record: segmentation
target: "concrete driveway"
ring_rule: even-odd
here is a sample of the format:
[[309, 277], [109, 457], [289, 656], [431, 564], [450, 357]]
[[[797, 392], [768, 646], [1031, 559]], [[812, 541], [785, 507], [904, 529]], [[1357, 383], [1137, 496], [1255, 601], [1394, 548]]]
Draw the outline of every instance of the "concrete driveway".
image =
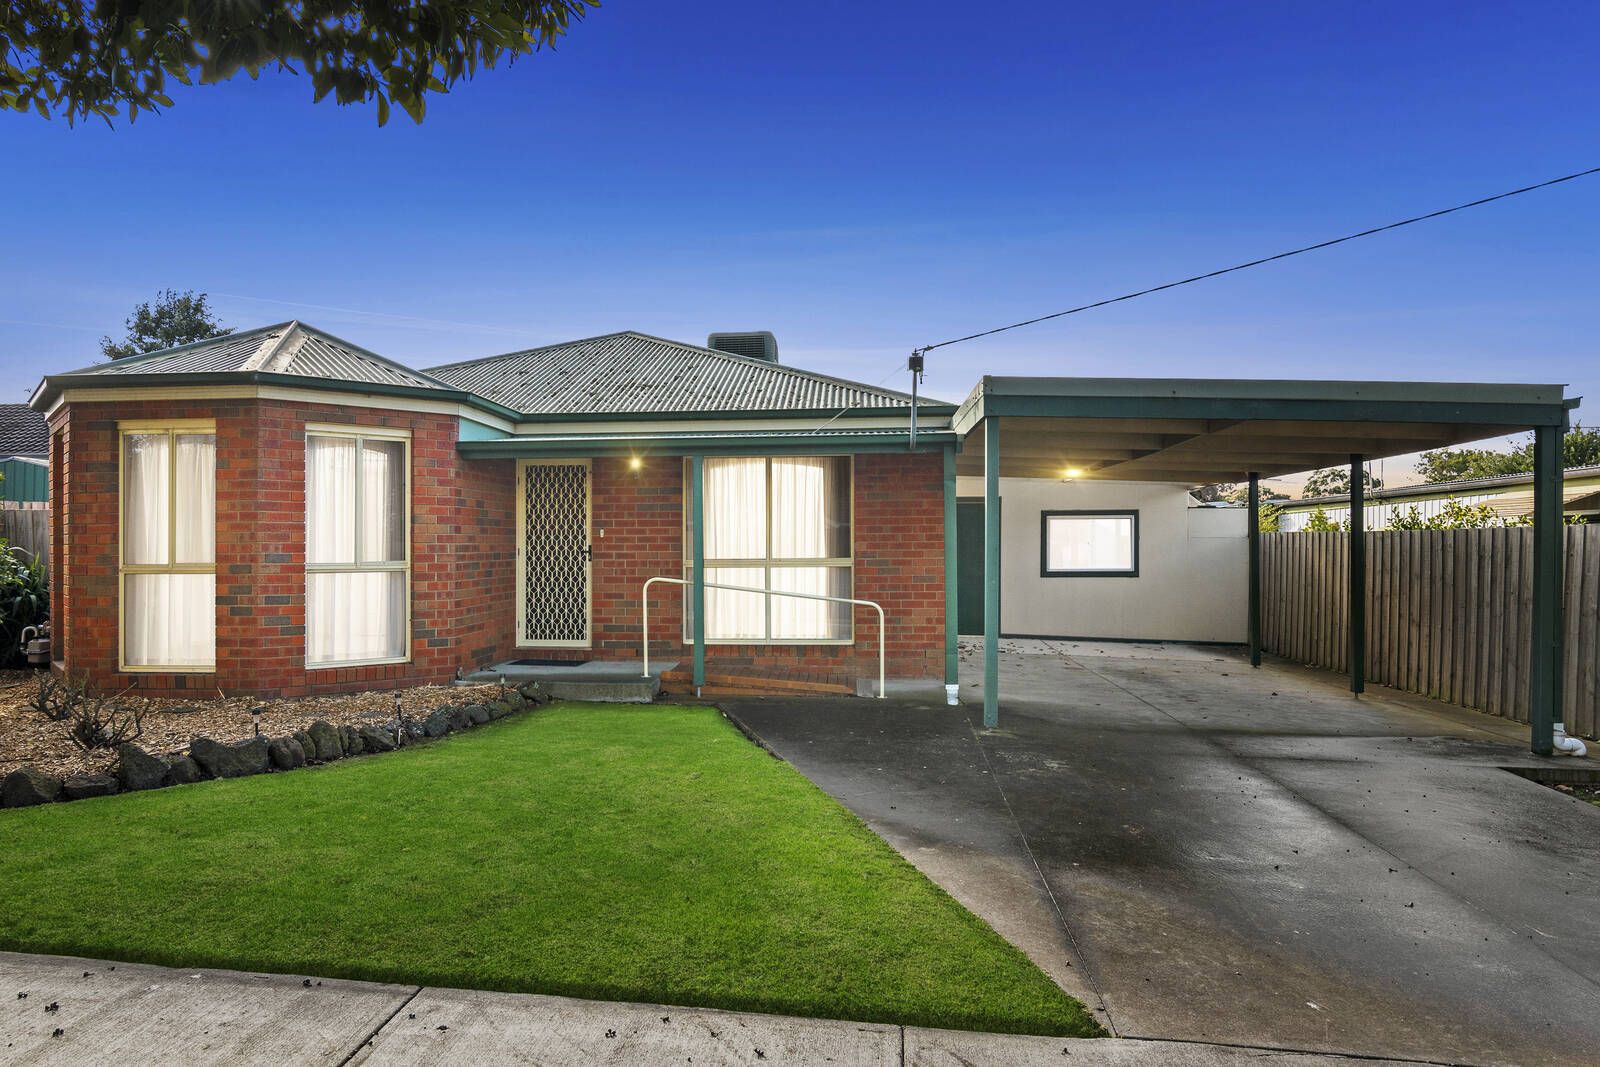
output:
[[918, 866], [1026, 951], [1122, 1035], [1479, 1064], [1600, 1063], [1600, 810], [1501, 769], [1536, 764], [1509, 723], [1407, 699], [1348, 696], [1335, 676], [1279, 665], [1252, 670], [1235, 652], [1193, 647], [1009, 641], [1003, 659], [1001, 729], [982, 732], [978, 659], [963, 652], [963, 708], [907, 701], [746, 701], [725, 706], [752, 734], [850, 807]]

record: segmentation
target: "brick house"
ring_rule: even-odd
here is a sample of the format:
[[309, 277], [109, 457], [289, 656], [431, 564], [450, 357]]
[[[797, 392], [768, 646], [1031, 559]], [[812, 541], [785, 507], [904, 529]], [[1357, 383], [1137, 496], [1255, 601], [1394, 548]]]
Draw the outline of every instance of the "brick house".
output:
[[[945, 602], [947, 497], [953, 499], [955, 438], [949, 405], [921, 403], [922, 430], [912, 439], [909, 396], [779, 365], [770, 335], [713, 335], [714, 349], [625, 332], [417, 371], [299, 322], [270, 326], [44, 378], [31, 404], [49, 416], [54, 666], [110, 691], [291, 696], [441, 682], [503, 661], [638, 660], [646, 579], [665, 578], [650, 589], [651, 658], [687, 662], [698, 644], [708, 669], [755, 672], [787, 669], [852, 679], [875, 677], [882, 638], [891, 678], [940, 679], [953, 664], [953, 618]], [[881, 604], [887, 631], [880, 636], [876, 610], [847, 599]], [[697, 545], [704, 558], [703, 590], [694, 583]], [[704, 596], [703, 642], [691, 607]]]

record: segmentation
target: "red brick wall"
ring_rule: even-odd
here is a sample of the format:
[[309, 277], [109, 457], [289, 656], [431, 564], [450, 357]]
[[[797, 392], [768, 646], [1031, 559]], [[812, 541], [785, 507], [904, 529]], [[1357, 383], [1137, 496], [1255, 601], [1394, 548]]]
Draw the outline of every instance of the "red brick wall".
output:
[[[57, 668], [88, 676], [100, 689], [172, 694], [252, 693], [291, 696], [447, 681], [459, 667], [467, 670], [515, 655], [515, 464], [512, 460], [468, 461], [457, 454], [455, 417], [280, 401], [237, 400], [197, 402], [139, 401], [68, 404], [52, 422], [62, 441], [51, 501], [58, 521], [51, 557]], [[304, 665], [305, 605], [305, 427], [308, 422], [409, 429], [412, 440], [412, 661], [403, 664], [307, 670]], [[217, 671], [204, 674], [120, 672], [117, 665], [118, 420], [212, 418], [217, 423]], [[942, 457], [935, 455], [874, 454], [855, 457], [855, 595], [882, 602], [888, 617], [889, 673], [898, 677], [937, 677], [942, 673], [943, 611]], [[623, 459], [597, 459], [592, 467], [593, 649], [588, 651], [527, 650], [527, 655], [625, 660], [639, 655], [640, 591], [646, 577], [681, 574], [683, 508], [682, 461], [656, 457], [634, 472]], [[854, 646], [710, 646], [707, 661], [718, 668], [781, 666], [874, 675], [879, 630], [874, 611], [858, 608]], [[688, 660], [681, 636], [683, 591], [658, 585], [652, 598], [652, 655]]]
[[[854, 509], [855, 597], [882, 603], [888, 628], [888, 672], [892, 677], [939, 678], [943, 671], [943, 460], [939, 454], [862, 454], [854, 460]], [[682, 576], [684, 504], [682, 461], [673, 457], [646, 460], [639, 472], [630, 471], [624, 459], [598, 459], [593, 466], [594, 583], [593, 650], [573, 656], [615, 659], [638, 658], [640, 646], [640, 590], [645, 579], [654, 575]], [[877, 675], [878, 625], [876, 611], [861, 606], [855, 609], [855, 645], [709, 645], [706, 659], [711, 668], [772, 667], [850, 672], [866, 678]], [[653, 587], [651, 611], [652, 654], [687, 660], [692, 650], [681, 642], [682, 606], [687, 590], [661, 585]]]
[[[54, 577], [61, 597], [58, 666], [75, 675], [87, 672], [97, 688], [172, 694], [252, 693], [291, 696], [446, 681], [456, 672], [501, 659], [510, 650], [512, 570], [511, 461], [467, 462], [457, 457], [454, 417], [272, 401], [241, 400], [196, 402], [148, 401], [70, 404], [56, 420], [65, 432], [64, 486]], [[412, 661], [390, 665], [306, 670], [304, 663], [305, 607], [305, 427], [308, 422], [409, 429], [412, 449]], [[118, 420], [212, 418], [217, 423], [217, 671], [203, 674], [126, 672], [117, 670]]]

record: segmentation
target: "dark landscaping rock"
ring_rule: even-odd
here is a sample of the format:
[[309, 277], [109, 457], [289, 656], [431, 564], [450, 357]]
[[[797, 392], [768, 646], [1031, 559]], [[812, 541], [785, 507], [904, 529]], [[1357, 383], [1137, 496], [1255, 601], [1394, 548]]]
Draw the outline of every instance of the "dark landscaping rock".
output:
[[291, 770], [304, 766], [306, 762], [306, 755], [300, 741], [293, 736], [270, 740], [268, 747], [269, 760], [277, 770]]
[[146, 752], [136, 744], [126, 743], [118, 747], [117, 774], [123, 789], [131, 791], [154, 789], [168, 784], [169, 769], [165, 761]]
[[224, 744], [205, 737], [194, 737], [190, 744], [190, 756], [210, 776], [218, 778], [233, 778], [265, 773], [269, 768], [269, 743], [265, 737], [255, 737], [236, 743]]
[[291, 736], [301, 747], [303, 755], [308, 762], [316, 758], [315, 744], [310, 734], [302, 730], [297, 730]]
[[343, 725], [339, 730], [345, 754], [349, 756], [364, 754], [365, 747], [355, 726]]
[[480, 725], [486, 723], [490, 720], [489, 710], [486, 706], [479, 704], [465, 706], [464, 710], [470, 721], [475, 725]]
[[516, 691], [524, 699], [534, 704], [542, 703], [546, 698], [541, 683], [534, 681], [522, 684]]
[[422, 733], [429, 738], [436, 738], [444, 736], [450, 731], [449, 717], [446, 709], [441, 708], [430, 714], [423, 724]]
[[185, 754], [170, 758], [167, 762], [169, 784], [178, 785], [195, 783], [204, 779], [205, 775], [200, 765], [193, 759]]
[[494, 718], [504, 718], [521, 709], [508, 698], [501, 698], [491, 703], [489, 707]]
[[317, 720], [307, 729], [312, 740], [316, 759], [323, 761], [337, 760], [344, 755], [342, 741], [338, 728], [323, 720]]
[[61, 796], [63, 785], [59, 778], [45, 773], [32, 766], [24, 766], [7, 775], [0, 784], [0, 805], [11, 808], [31, 806], [53, 802]]
[[361, 726], [358, 731], [359, 736], [366, 752], [371, 753], [388, 752], [394, 750], [396, 746], [393, 736], [388, 730], [373, 726]]
[[464, 731], [470, 728], [473, 724], [464, 707], [459, 705], [452, 705], [443, 709], [446, 713], [450, 729], [456, 732]]
[[62, 788], [65, 799], [75, 800], [112, 795], [119, 791], [117, 781], [111, 774], [86, 774], [67, 777], [64, 781]]

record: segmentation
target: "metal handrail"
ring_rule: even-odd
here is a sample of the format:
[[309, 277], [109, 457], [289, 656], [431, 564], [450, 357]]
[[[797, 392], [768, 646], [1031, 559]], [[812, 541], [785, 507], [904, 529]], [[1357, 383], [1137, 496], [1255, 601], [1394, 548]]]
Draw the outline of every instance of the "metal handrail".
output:
[[[869, 607], [877, 611], [879, 622], [879, 665], [877, 695], [879, 699], [885, 698], [885, 662], [886, 640], [885, 615], [882, 606], [874, 601], [716, 583], [706, 582], [704, 588], [780, 596]], [[642, 656], [644, 677], [649, 677], [649, 624], [648, 620], [649, 588], [652, 584], [659, 582], [683, 586], [693, 584], [687, 579], [663, 576], [656, 576], [645, 580], [642, 589]]]

